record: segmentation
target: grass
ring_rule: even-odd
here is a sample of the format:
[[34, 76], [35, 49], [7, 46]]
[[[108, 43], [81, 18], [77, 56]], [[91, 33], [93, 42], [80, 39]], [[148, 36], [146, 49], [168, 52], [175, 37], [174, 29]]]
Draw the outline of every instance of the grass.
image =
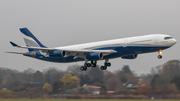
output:
[[0, 101], [180, 101], [180, 100], [138, 100], [134, 99], [130, 100], [118, 99], [0, 99]]

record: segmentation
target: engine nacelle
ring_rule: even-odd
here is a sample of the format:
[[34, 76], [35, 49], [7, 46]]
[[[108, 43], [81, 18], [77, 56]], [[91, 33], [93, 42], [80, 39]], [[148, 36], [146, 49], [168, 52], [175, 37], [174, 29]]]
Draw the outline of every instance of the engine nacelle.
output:
[[66, 51], [60, 50], [56, 51], [54, 51], [49, 53], [49, 57], [56, 57], [54, 58], [64, 57], [66, 53], [64, 52]]
[[132, 54], [134, 55], [129, 55], [121, 57], [123, 59], [136, 59], [138, 55], [136, 54]]
[[86, 55], [86, 59], [91, 60], [103, 59], [103, 54], [99, 52], [95, 53], [93, 53]]

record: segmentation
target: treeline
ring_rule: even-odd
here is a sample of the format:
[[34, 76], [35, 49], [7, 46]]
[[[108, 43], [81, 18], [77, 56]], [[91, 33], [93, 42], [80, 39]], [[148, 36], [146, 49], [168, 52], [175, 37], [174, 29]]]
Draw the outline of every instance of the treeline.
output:
[[[89, 85], [101, 86], [105, 85], [107, 88], [107, 90], [114, 90], [119, 87], [123, 85], [121, 84], [128, 82], [132, 82], [136, 83], [139, 80], [130, 69], [129, 66], [125, 65], [122, 69], [123, 70], [120, 69], [113, 73], [107, 70], [105, 71], [100, 70], [98, 66], [95, 68], [88, 68], [88, 70], [84, 72], [83, 70], [83, 72], [78, 68], [81, 66], [75, 65], [71, 66], [70, 65], [66, 71], [65, 71], [58, 69], [54, 67], [51, 67], [45, 70], [41, 71], [36, 71], [34, 70], [29, 68], [25, 70], [22, 72], [16, 71], [18, 70], [13, 70], [6, 68], [0, 68], [0, 87], [1, 89], [5, 88], [9, 90], [18, 90], [23, 84], [32, 83], [39, 83], [43, 84], [47, 83], [51, 85], [52, 86], [56, 83], [60, 81], [63, 83], [66, 80], [63, 80], [63, 76], [73, 76], [78, 78], [79, 79], [79, 83], [76, 86], [72, 87], [67, 87], [67, 90], [69, 88], [74, 88], [78, 86], [83, 86], [84, 84]], [[66, 89], [66, 87], [61, 87], [65, 89]]]
[[[67, 70], [63, 71], [54, 67], [49, 68], [42, 71], [36, 71], [32, 69], [28, 68], [22, 72], [16, 70], [12, 70], [7, 68], [0, 68], [0, 89], [9, 90], [14, 91], [15, 93], [19, 92], [17, 93], [23, 92], [23, 94], [34, 94], [40, 92], [40, 94], [45, 94], [43, 93], [50, 94], [61, 94], [68, 93], [68, 89], [73, 89], [79, 86], [88, 85], [92, 85], [101, 87], [105, 87], [106, 91], [108, 90], [113, 91], [117, 89], [122, 87], [124, 83], [128, 82], [132, 82], [137, 83], [139, 79], [138, 78], [130, 69], [129, 66], [125, 65], [122, 69], [120, 69], [113, 73], [107, 70], [105, 71], [99, 70], [101, 69], [97, 66], [96, 68], [90, 68], [89, 67], [87, 71], [82, 71], [80, 70], [78, 65], [72, 65], [74, 66], [69, 66]], [[76, 93], [84, 93], [82, 92], [73, 92]], [[71, 90], [70, 93], [72, 93]]]
[[15, 97], [19, 97], [34, 98], [41, 97], [45, 95], [62, 94], [87, 94], [85, 91], [73, 90], [79, 86], [81, 87], [84, 85], [92, 85], [101, 87], [101, 91], [100, 94], [107, 94], [107, 91], [114, 91], [113, 95], [114, 94], [123, 94], [128, 95], [126, 94], [137, 95], [145, 95], [145, 96], [161, 94], [179, 94], [180, 88], [180, 60], [171, 60], [160, 66], [151, 69], [151, 73], [147, 74], [143, 74], [139, 76], [134, 73], [136, 72], [131, 71], [129, 66], [125, 65], [119, 69], [113, 72], [108, 71], [108, 69], [104, 71], [100, 70], [98, 65], [96, 68], [90, 68], [86, 71], [82, 71], [78, 68], [81, 66], [75, 65], [69, 66], [66, 71], [60, 70], [60, 68], [51, 67], [42, 71], [36, 71], [32, 69], [28, 68], [22, 72], [6, 68], [0, 68], [0, 98], [6, 95]]
[[139, 77], [143, 80], [149, 82], [151, 90], [151, 93], [158, 94], [176, 93], [179, 93], [180, 89], [180, 61], [178, 60], [171, 60], [169, 61], [164, 64], [160, 66], [158, 66], [154, 68], [152, 68], [151, 73], [147, 74], [143, 74]]

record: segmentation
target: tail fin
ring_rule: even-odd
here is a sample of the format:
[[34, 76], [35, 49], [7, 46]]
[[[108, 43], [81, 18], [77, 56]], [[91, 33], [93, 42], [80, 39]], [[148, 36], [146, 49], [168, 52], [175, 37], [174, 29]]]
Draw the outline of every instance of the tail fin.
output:
[[[20, 30], [23, 34], [24, 36], [23, 37], [26, 44], [26, 46], [40, 47], [47, 47], [43, 45], [31, 32], [26, 28], [20, 28]], [[29, 49], [29, 51], [34, 51], [31, 49]]]

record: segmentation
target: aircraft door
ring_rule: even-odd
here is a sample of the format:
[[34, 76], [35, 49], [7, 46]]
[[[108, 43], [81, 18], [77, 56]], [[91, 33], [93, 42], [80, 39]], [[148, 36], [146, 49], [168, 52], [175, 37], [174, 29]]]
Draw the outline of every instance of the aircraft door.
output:
[[83, 49], [83, 45], [81, 45], [80, 44], [79, 49]]
[[155, 36], [154, 39], [154, 44], [159, 43], [159, 36]]
[[123, 43], [123, 47], [127, 47], [127, 40], [124, 40]]

